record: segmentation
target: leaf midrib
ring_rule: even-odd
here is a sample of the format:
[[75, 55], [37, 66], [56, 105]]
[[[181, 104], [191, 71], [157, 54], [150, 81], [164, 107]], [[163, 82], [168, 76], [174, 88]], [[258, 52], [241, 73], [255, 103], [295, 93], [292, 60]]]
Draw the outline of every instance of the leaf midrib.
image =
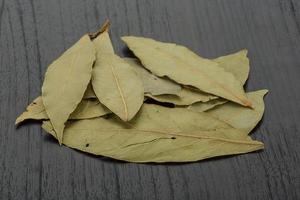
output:
[[110, 62], [109, 65], [113, 76], [119, 92], [121, 99], [122, 102], [124, 107], [124, 113], [125, 117], [124, 120], [127, 121], [128, 121], [128, 109], [127, 105], [123, 91], [119, 82], [119, 79], [117, 73], [115, 71], [113, 63]]
[[[92, 129], [87, 129], [81, 128], [83, 129], [75, 129], [75, 131], [82, 131], [86, 130], [93, 131], [99, 131], [107, 133], [112, 132], [132, 132], [137, 131], [150, 133], [157, 134], [172, 136], [176, 136], [190, 138], [200, 139], [215, 140], [222, 141], [230, 143], [241, 144], [256, 145], [260, 145], [262, 144], [255, 142], [257, 141], [252, 141], [236, 140], [223, 138], [207, 136], [199, 136], [188, 134], [187, 135], [188, 132], [168, 130], [155, 130], [135, 129]], [[169, 133], [172, 132], [174, 133]]]

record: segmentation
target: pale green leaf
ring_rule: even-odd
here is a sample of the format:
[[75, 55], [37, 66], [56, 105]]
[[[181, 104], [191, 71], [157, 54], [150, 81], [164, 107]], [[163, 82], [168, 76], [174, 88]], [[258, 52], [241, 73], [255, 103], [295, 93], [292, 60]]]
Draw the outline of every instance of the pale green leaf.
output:
[[243, 107], [231, 102], [228, 102], [222, 105], [218, 106], [213, 109], [207, 111], [207, 113], [214, 117], [215, 117], [229, 124], [233, 127], [241, 130], [247, 134], [254, 128], [261, 119], [263, 115], [265, 106], [264, 107], [264, 103], [263, 98], [268, 91], [269, 90], [258, 90], [260, 91], [256, 91], [247, 93], [247, 97], [251, 100], [253, 108], [247, 108]]
[[63, 136], [64, 124], [80, 102], [83, 97], [84, 93], [91, 78], [92, 72], [92, 67], [95, 60], [95, 49], [88, 35], [84, 35], [84, 36], [48, 67], [45, 77], [42, 89], [42, 98], [47, 113], [56, 133], [60, 144], [61, 144]]
[[[217, 156], [245, 153], [258, 150], [263, 148], [263, 143], [257, 141], [253, 141], [250, 137], [244, 135], [239, 131], [230, 127], [225, 123], [210, 117], [205, 113], [196, 113], [183, 108], [176, 108], [172, 109], [159, 106], [144, 104], [137, 117], [129, 123], [124, 122], [116, 118], [105, 119], [103, 118], [97, 118], [89, 120], [82, 120], [68, 123], [64, 135], [64, 144], [70, 147], [86, 152], [132, 162], [184, 162], [201, 160]], [[55, 137], [50, 122], [43, 122], [43, 128]]]
[[139, 110], [143, 102], [144, 98], [144, 91], [142, 82], [134, 70], [132, 70], [129, 64], [109, 50], [112, 50], [109, 48], [107, 48], [109, 42], [111, 45], [111, 43], [108, 33], [106, 32], [101, 34], [94, 40], [97, 51], [97, 59], [93, 68], [92, 85], [96, 95], [100, 102], [104, 105], [114, 113], [119, 116], [122, 120], [127, 121], [131, 120]]
[[141, 61], [143, 65], [153, 73], [160, 77], [166, 76], [181, 84], [194, 86], [202, 91], [222, 97], [245, 106], [251, 106], [251, 102], [246, 97], [241, 83], [230, 73], [226, 72], [223, 68], [219, 67], [219, 63], [200, 57], [185, 47], [171, 43], [165, 43], [146, 38], [139, 37], [128, 36], [121, 38]]
[[131, 58], [124, 58], [124, 59], [140, 77], [143, 83], [144, 89], [144, 93], [153, 95], [170, 94], [177, 94], [181, 91], [181, 86], [178, 84], [174, 82], [167, 79], [158, 77], [154, 75], [143, 67], [137, 59]]

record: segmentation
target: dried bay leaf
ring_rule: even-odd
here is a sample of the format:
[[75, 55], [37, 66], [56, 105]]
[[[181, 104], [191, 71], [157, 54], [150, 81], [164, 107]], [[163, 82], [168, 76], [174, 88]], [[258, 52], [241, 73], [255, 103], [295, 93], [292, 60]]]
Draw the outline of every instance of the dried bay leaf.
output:
[[[213, 60], [217, 62], [218, 62], [220, 67], [224, 68], [227, 71], [231, 73], [244, 85], [248, 77], [250, 68], [249, 64], [249, 60], [247, 56], [247, 50], [242, 50], [235, 53], [224, 56], [219, 57]], [[210, 101], [195, 102], [195, 103], [189, 106], [189, 109], [194, 110], [199, 112], [203, 112], [213, 108], [216, 106], [223, 104], [227, 102], [225, 99], [219, 98], [218, 99], [214, 99]]]
[[16, 125], [24, 121], [24, 120], [31, 119], [39, 119], [37, 120], [44, 119], [49, 119], [47, 115], [42, 101], [42, 97], [40, 96], [39, 96], [31, 103], [27, 106], [26, 111], [21, 114], [16, 120], [15, 123]]
[[181, 86], [178, 84], [167, 79], [164, 79], [156, 76], [151, 73], [143, 67], [137, 59], [131, 58], [123, 58], [141, 78], [143, 82], [144, 90], [146, 94], [156, 95], [167, 94], [178, 94], [181, 90]]
[[44, 82], [42, 88], [42, 97], [46, 112], [57, 134], [57, 137], [60, 144], [62, 143], [62, 137], [64, 128], [64, 124], [80, 102], [84, 94], [92, 74], [92, 67], [95, 60], [95, 50], [93, 44], [88, 35], [84, 35], [84, 36], [49, 66], [46, 72]]
[[144, 90], [142, 82], [134, 70], [132, 70], [129, 64], [119, 57], [113, 53], [112, 47], [108, 32], [104, 31], [93, 41], [96, 47], [97, 53], [97, 59], [93, 68], [92, 85], [96, 95], [100, 102], [104, 105], [114, 113], [119, 116], [122, 120], [127, 121], [131, 120], [139, 110], [143, 102], [144, 98]]
[[232, 73], [237, 80], [240, 81], [241, 84], [244, 85], [248, 78], [249, 74], [250, 67], [249, 64], [249, 60], [247, 56], [248, 50], [247, 52], [246, 48], [235, 53], [224, 56], [219, 57], [212, 60], [214, 61], [220, 64], [218, 65], [228, 72]]
[[253, 104], [252, 109], [250, 108], [246, 108], [238, 105], [231, 102], [228, 102], [220, 106], [218, 106], [213, 109], [207, 111], [207, 113], [214, 117], [215, 117], [229, 124], [233, 127], [241, 130], [247, 134], [254, 128], [261, 119], [263, 115], [265, 106], [264, 105], [263, 97], [267, 94], [268, 90], [260, 90], [256, 91], [247, 93], [248, 100], [249, 98]]
[[165, 43], [156, 41], [152, 39], [140, 37], [127, 36], [121, 38], [133, 52], [141, 61], [143, 65], [153, 73], [160, 77], [166, 76], [181, 84], [194, 86], [202, 91], [222, 97], [245, 106], [251, 106], [251, 102], [247, 99], [242, 86], [238, 80], [231, 74], [227, 72], [218, 65], [218, 63], [200, 57], [185, 47], [171, 43]]
[[[74, 122], [69, 122], [66, 127], [63, 140], [64, 144], [70, 147], [94, 154], [132, 162], [184, 162], [201, 160], [217, 156], [245, 153], [258, 150], [263, 148], [263, 143], [253, 140], [249, 137], [242, 134], [237, 130], [230, 127], [227, 124], [210, 117], [204, 113], [200, 113], [192, 112], [182, 108], [175, 108], [171, 109], [158, 106], [144, 104], [138, 116], [130, 123], [123, 122], [117, 118], [106, 119], [102, 118], [98, 118], [87, 120], [81, 120]], [[55, 137], [50, 123], [46, 121], [43, 124], [43, 128]]]
[[[204, 111], [212, 108], [215, 106], [220, 105], [226, 102], [228, 102], [221, 98], [217, 98], [217, 97], [200, 91], [194, 90], [188, 88], [184, 88], [176, 95], [156, 95], [148, 94], [147, 96], [160, 102], [166, 102], [182, 106], [187, 105], [191, 105], [189, 108], [193, 110], [195, 108], [196, 111]], [[250, 67], [249, 66], [249, 61], [247, 57], [247, 50], [241, 50], [241, 51], [225, 56], [219, 57], [213, 60], [218, 62], [220, 67], [224, 68], [227, 72], [231, 73], [243, 84], [245, 83], [248, 77]]]
[[102, 56], [97, 60], [95, 65], [93, 74], [94, 74], [92, 81], [95, 92], [99, 100], [114, 113], [119, 116], [122, 120], [127, 121], [131, 120], [138, 111], [143, 103], [144, 97], [144, 93], [143, 86], [142, 82], [134, 71], [130, 67], [127, 63], [117, 56], [112, 54], [109, 54]]
[[178, 94], [174, 95], [162, 94], [164, 95], [156, 95], [146, 94], [146, 96], [151, 98], [159, 102], [172, 103], [172, 104], [181, 106], [190, 105], [196, 102], [202, 101], [200, 102], [207, 102], [213, 99], [219, 98], [218, 97], [196, 90], [188, 88], [184, 88], [184, 86], [181, 91]]
[[[200, 57], [185, 47], [169, 43], [164, 43], [147, 38], [133, 37], [126, 37], [122, 38], [128, 46], [139, 59], [120, 58], [115, 54], [108, 32], [109, 24], [107, 20], [99, 31], [84, 36], [50, 65], [46, 73], [42, 89], [42, 96], [36, 98], [16, 120], [16, 125], [28, 119], [43, 120], [42, 128], [57, 139], [59, 143], [88, 153], [110, 157], [115, 159], [133, 162], [191, 162], [218, 156], [240, 154], [259, 150], [264, 148], [264, 143], [250, 139], [248, 134], [262, 118], [264, 110], [263, 98], [268, 90], [261, 90], [245, 94], [242, 85], [246, 82], [249, 72], [249, 62], [246, 49], [229, 55], [210, 60]], [[147, 103], [158, 103], [149, 98], [162, 102], [163, 106], [153, 105]]]
[[93, 41], [94, 47], [95, 45], [96, 51], [97, 53], [106, 54], [114, 54], [114, 50], [112, 44], [108, 31], [109, 30], [109, 26], [106, 26], [106, 28], [102, 30], [102, 31]]
[[[69, 119], [73, 120], [82, 119], [86, 119], [98, 117], [111, 113], [108, 109], [103, 106], [97, 99], [83, 99], [78, 105], [76, 109], [70, 114]], [[28, 119], [41, 120], [45, 120], [49, 119], [49, 118], [45, 110], [41, 96], [39, 96], [27, 107], [25, 112], [20, 115], [16, 120], [16, 124], [18, 124]]]

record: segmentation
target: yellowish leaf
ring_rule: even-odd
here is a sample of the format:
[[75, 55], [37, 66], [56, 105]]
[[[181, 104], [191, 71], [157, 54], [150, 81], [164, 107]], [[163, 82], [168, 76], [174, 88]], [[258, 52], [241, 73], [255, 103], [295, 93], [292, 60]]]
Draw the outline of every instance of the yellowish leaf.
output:
[[237, 80], [243, 85], [244, 85], [248, 78], [249, 74], [250, 67], [249, 64], [249, 60], [247, 56], [248, 50], [247, 52], [246, 48], [235, 53], [224, 56], [219, 57], [212, 60], [214, 61], [220, 64], [218, 65], [227, 71], [227, 72], [232, 73]]
[[207, 111], [207, 113], [214, 117], [215, 117], [229, 124], [233, 127], [241, 130], [247, 134], [254, 128], [261, 119], [263, 115], [265, 106], [264, 107], [264, 103], [263, 98], [268, 91], [269, 90], [258, 90], [260, 91], [256, 91], [247, 93], [248, 100], [249, 98], [253, 104], [253, 108], [246, 108], [238, 105], [231, 102], [228, 102], [222, 105], [218, 106], [213, 109]]
[[96, 52], [103, 54], [114, 54], [114, 50], [110, 39], [108, 31], [108, 26], [107, 29], [101, 33], [98, 37], [93, 40], [94, 46], [95, 44]]
[[[228, 55], [216, 58], [214, 61], [219, 63], [219, 66], [223, 68], [227, 71], [233, 74], [236, 78], [238, 80], [242, 83], [240, 84], [245, 84], [246, 81], [248, 77], [250, 68], [249, 64], [249, 60], [247, 56], [247, 50], [242, 50], [235, 53]], [[200, 112], [206, 111], [215, 107], [216, 106], [223, 104], [227, 102], [225, 99], [219, 98], [218, 99], [214, 99], [210, 101], [199, 101], [189, 106], [189, 109], [194, 110]]]
[[[129, 123], [124, 122], [116, 118], [105, 119], [103, 118], [98, 118], [87, 120], [82, 120], [68, 123], [64, 135], [64, 144], [70, 147], [86, 152], [132, 162], [185, 162], [201, 160], [217, 156], [245, 153], [258, 150], [263, 148], [263, 143], [257, 141], [253, 141], [250, 137], [244, 135], [239, 131], [230, 127], [225, 123], [210, 117], [205, 113], [196, 113], [183, 108], [174, 108], [172, 109], [148, 104], [144, 104], [137, 117]], [[43, 127], [46, 131], [54, 136], [53, 130], [50, 122], [44, 122]]]
[[246, 98], [243, 88], [241, 84], [232, 74], [227, 72], [222, 68], [217, 63], [207, 59], [205, 59], [197, 55], [185, 47], [171, 43], [165, 43], [156, 41], [152, 39], [139, 37], [127, 36], [126, 37], [122, 37], [122, 39], [140, 60], [144, 66], [157, 76], [161, 77], [166, 76], [181, 84], [194, 86], [202, 91], [222, 97], [245, 106], [251, 106], [251, 102]]
[[93, 64], [95, 60], [95, 50], [93, 44], [88, 35], [84, 35], [84, 36], [48, 67], [42, 88], [42, 97], [46, 112], [57, 134], [57, 137], [60, 144], [62, 143], [62, 137], [64, 128], [64, 124], [80, 102], [83, 97], [84, 93], [91, 78]]
[[104, 105], [114, 113], [119, 116], [122, 120], [127, 121], [131, 120], [139, 110], [143, 102], [144, 98], [144, 91], [142, 82], [135, 72], [135, 71], [131, 69], [130, 65], [112, 52], [111, 53], [111, 48], [107, 48], [111, 42], [107, 30], [97, 37], [94, 41], [97, 51], [97, 59], [93, 69], [92, 84], [94, 90], [97, 97], [103, 105]]

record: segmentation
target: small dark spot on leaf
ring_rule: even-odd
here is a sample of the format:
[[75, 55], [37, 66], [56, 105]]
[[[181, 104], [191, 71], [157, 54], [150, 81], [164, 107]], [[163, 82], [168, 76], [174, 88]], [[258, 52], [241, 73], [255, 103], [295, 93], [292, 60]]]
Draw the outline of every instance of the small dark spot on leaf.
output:
[[34, 102], [32, 104], [36, 105], [38, 103]]
[[176, 137], [171, 137], [171, 139], [176, 139]]
[[88, 143], [84, 146], [89, 147], [89, 143]]

